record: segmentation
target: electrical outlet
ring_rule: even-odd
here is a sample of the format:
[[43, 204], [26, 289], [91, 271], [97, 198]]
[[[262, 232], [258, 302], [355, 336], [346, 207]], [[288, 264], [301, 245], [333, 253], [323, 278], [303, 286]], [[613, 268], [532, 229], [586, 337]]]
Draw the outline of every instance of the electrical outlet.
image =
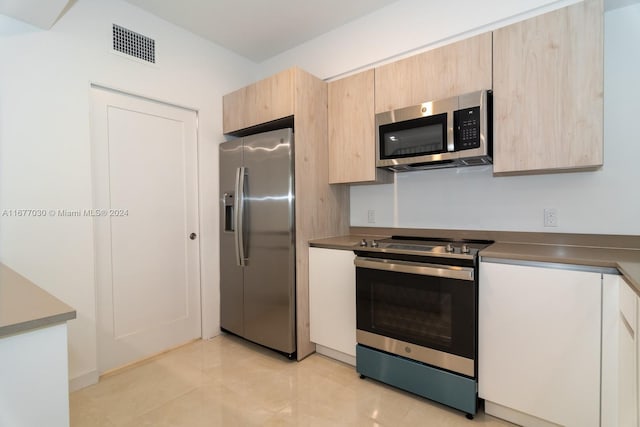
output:
[[368, 210], [368, 223], [372, 223], [372, 224], [376, 222], [375, 217], [375, 210]]
[[557, 227], [558, 225], [558, 212], [556, 208], [545, 208], [544, 211], [544, 226], [547, 227]]

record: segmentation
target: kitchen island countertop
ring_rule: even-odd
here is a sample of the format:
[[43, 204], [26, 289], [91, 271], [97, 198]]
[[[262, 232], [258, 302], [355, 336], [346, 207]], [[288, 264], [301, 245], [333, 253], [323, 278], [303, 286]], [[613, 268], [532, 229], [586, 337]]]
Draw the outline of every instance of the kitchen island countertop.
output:
[[0, 264], [0, 338], [7, 336], [57, 324], [76, 318], [76, 311], [13, 270], [3, 264]]

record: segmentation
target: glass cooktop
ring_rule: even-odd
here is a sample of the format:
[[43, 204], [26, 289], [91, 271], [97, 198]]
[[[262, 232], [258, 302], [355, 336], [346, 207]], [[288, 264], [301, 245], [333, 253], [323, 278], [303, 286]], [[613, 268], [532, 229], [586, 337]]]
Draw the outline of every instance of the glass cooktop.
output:
[[360, 250], [375, 252], [382, 252], [412, 255], [464, 258], [475, 258], [480, 250], [493, 243], [492, 241], [482, 240], [461, 240], [434, 238], [422, 238], [402, 236], [394, 236], [390, 238], [377, 240], [363, 240], [360, 244]]

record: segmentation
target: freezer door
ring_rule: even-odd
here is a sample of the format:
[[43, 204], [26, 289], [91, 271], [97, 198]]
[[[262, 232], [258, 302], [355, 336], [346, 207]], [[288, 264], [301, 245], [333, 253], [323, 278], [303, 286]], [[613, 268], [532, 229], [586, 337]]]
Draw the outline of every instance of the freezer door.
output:
[[247, 339], [288, 354], [295, 353], [295, 273], [294, 219], [293, 136], [291, 128], [244, 137], [245, 196], [245, 244], [246, 266], [244, 270], [244, 335]]
[[238, 335], [243, 335], [244, 331], [243, 320], [243, 269], [238, 264], [236, 233], [238, 232], [236, 225], [237, 202], [236, 184], [237, 174], [242, 165], [243, 150], [242, 139], [237, 139], [232, 141], [219, 144], [219, 164], [220, 176], [219, 180], [220, 216], [220, 305], [221, 327]]

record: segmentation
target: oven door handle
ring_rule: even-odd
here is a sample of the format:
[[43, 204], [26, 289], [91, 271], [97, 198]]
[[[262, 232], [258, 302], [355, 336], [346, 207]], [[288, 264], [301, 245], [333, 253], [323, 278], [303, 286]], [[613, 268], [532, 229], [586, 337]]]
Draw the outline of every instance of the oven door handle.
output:
[[354, 262], [356, 267], [396, 272], [456, 279], [470, 281], [474, 281], [474, 268], [465, 267], [442, 265], [395, 260], [361, 257], [356, 257]]

